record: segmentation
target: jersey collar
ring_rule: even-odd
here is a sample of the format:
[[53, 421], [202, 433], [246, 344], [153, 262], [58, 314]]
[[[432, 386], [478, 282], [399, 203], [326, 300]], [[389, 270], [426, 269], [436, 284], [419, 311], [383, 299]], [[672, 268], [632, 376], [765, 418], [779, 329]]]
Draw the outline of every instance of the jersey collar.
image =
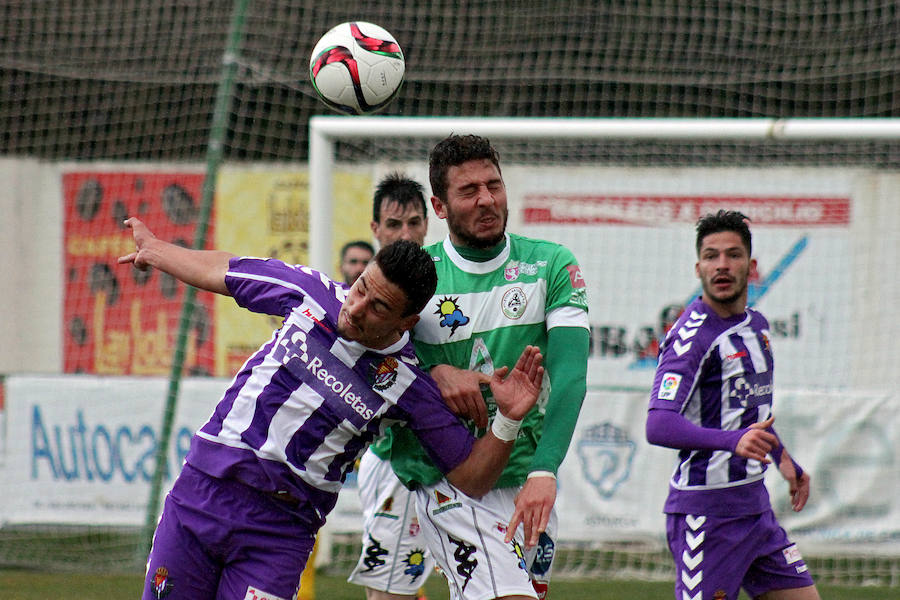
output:
[[487, 261], [483, 262], [472, 261], [462, 257], [454, 247], [448, 235], [443, 242], [443, 248], [451, 262], [460, 269], [465, 272], [473, 274], [484, 274], [492, 272], [498, 269], [509, 259], [510, 251], [510, 238], [508, 233], [505, 233], [505, 246], [497, 256]]

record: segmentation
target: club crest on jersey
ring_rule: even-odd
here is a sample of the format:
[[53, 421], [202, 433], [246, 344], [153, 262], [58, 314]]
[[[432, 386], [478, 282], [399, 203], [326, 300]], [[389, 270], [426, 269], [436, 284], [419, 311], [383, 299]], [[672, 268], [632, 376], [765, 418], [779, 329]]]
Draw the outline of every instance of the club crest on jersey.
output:
[[376, 366], [374, 364], [370, 366], [371, 370], [371, 378], [373, 388], [378, 391], [383, 391], [391, 387], [396, 381], [398, 376], [397, 369], [399, 364], [396, 358], [388, 356], [383, 359], [381, 363]]
[[167, 567], [159, 567], [155, 572], [152, 584], [152, 591], [156, 599], [164, 599], [171, 591], [173, 586], [169, 581], [168, 577], [169, 573]]
[[519, 287], [514, 287], [507, 290], [503, 295], [501, 299], [501, 310], [506, 317], [513, 320], [518, 319], [524, 315], [527, 304], [527, 297], [524, 291]]
[[439, 325], [442, 327], [449, 327], [451, 331], [449, 335], [452, 336], [459, 327], [468, 324], [471, 319], [463, 313], [458, 304], [459, 297], [453, 298], [446, 296], [439, 300], [437, 305], [438, 307], [434, 314], [439, 315], [440, 319]]

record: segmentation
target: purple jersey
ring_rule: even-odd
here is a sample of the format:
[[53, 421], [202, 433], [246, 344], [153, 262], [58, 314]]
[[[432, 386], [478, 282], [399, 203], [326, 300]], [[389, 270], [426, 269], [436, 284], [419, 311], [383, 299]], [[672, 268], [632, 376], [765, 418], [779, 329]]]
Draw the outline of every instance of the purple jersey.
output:
[[376, 350], [338, 337], [336, 323], [348, 290], [323, 274], [307, 267], [288, 265], [275, 259], [232, 258], [225, 278], [228, 289], [239, 305], [252, 311], [285, 317], [282, 327], [243, 365], [206, 424], [195, 435], [185, 461], [213, 477], [231, 478], [266, 492], [284, 492], [310, 503], [321, 521], [333, 507], [345, 477], [368, 444], [393, 423], [406, 423], [417, 436], [432, 459], [446, 473], [466, 459], [475, 439], [442, 402], [437, 386], [420, 369], [407, 333], [388, 349]]
[[[653, 409], [677, 411], [693, 424], [706, 428], [736, 431], [767, 419], [771, 414], [773, 391], [773, 361], [767, 320], [758, 312], [748, 308], [743, 314], [723, 319], [698, 297], [688, 306], [667, 335], [661, 348], [649, 406]], [[725, 450], [684, 450], [679, 451], [677, 464], [670, 482], [670, 491], [665, 507], [665, 512], [733, 516], [758, 513], [771, 508], [763, 481], [765, 466], [758, 461], [744, 458]]]

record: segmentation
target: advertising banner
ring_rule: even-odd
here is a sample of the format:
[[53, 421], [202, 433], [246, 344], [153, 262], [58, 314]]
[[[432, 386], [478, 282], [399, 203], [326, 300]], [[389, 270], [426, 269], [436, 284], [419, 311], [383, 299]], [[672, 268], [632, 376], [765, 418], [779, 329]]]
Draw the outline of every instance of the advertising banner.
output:
[[[168, 383], [164, 378], [65, 376], [12, 376], [7, 379], [7, 435], [3, 474], [4, 488], [17, 491], [5, 497], [0, 510], [0, 522], [138, 525], [145, 519]], [[228, 384], [225, 380], [209, 378], [190, 378], [183, 381], [167, 457], [168, 476], [164, 483], [165, 491], [170, 488], [188, 450], [193, 432], [206, 421]]]
[[[128, 172], [102, 172], [84, 171], [63, 174], [64, 214], [64, 370], [68, 373], [89, 373], [105, 375], [163, 375], [170, 371], [175, 339], [186, 287], [169, 276], [153, 270], [140, 271], [129, 265], [117, 265], [117, 258], [134, 251], [133, 234], [122, 225], [127, 216], [139, 217], [158, 237], [186, 246], [193, 244], [203, 179], [203, 175], [194, 173]], [[192, 374], [213, 374], [213, 330], [211, 293], [197, 294], [197, 302], [190, 328], [184, 370]], [[215, 232], [211, 222], [208, 240]]]
[[572, 171], [569, 177], [539, 170], [515, 171], [515, 194], [521, 203], [519, 231], [525, 235], [557, 241], [571, 249], [579, 261], [587, 287], [592, 339], [588, 383], [603, 386], [650, 387], [660, 341], [685, 307], [702, 290], [695, 274], [695, 223], [700, 216], [722, 209], [739, 210], [750, 218], [757, 272], [749, 282], [748, 303], [767, 316], [778, 362], [778, 379], [792, 386], [848, 386], [851, 380], [849, 343], [854, 334], [847, 319], [826, 319], [829, 310], [853, 310], [851, 226], [853, 222], [855, 190], [851, 174], [804, 170], [702, 169], [662, 170], [597, 169]]

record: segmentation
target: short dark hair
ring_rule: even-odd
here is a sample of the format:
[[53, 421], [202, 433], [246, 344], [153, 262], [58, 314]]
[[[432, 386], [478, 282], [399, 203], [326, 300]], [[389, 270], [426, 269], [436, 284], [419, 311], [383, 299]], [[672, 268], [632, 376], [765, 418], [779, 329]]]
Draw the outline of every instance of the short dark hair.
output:
[[427, 218], [427, 209], [422, 185], [404, 174], [397, 172], [392, 172], [386, 176], [378, 183], [373, 198], [373, 220], [380, 224], [382, 203], [386, 200], [397, 203], [399, 207], [404, 208], [411, 205], [421, 210], [423, 216]]
[[429, 179], [433, 194], [443, 201], [446, 201], [447, 183], [447, 173], [450, 167], [457, 166], [472, 160], [488, 159], [495, 165], [500, 173], [499, 155], [488, 139], [477, 135], [458, 135], [454, 134], [442, 140], [432, 149], [429, 159]]
[[342, 247], [340, 253], [340, 260], [343, 261], [348, 250], [355, 247], [367, 250], [370, 254], [374, 255], [375, 251], [373, 245], [363, 240], [355, 240], [345, 243]]
[[720, 209], [716, 214], [707, 214], [698, 220], [696, 226], [696, 250], [699, 257], [704, 238], [709, 235], [725, 231], [735, 232], [739, 235], [747, 251], [748, 255], [752, 254], [751, 232], [747, 223], [750, 219], [739, 211]]
[[373, 259], [389, 281], [401, 288], [407, 297], [407, 304], [402, 316], [417, 314], [422, 311], [426, 304], [434, 294], [437, 282], [437, 277], [432, 257], [415, 242], [407, 240], [398, 240], [381, 248]]

